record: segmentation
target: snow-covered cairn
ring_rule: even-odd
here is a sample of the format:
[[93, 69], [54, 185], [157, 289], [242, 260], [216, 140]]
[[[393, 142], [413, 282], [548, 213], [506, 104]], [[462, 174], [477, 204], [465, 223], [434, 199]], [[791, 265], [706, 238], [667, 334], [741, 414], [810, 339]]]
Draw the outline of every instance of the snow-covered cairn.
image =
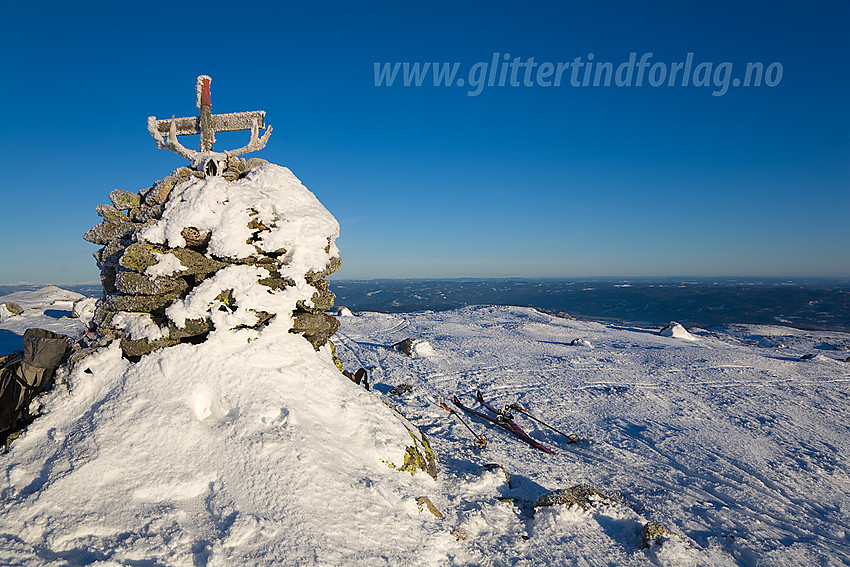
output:
[[98, 304], [93, 321], [100, 344], [119, 338], [124, 354], [133, 359], [158, 348], [201, 340], [213, 329], [261, 328], [275, 317], [292, 318], [291, 331], [301, 333], [318, 350], [338, 328], [337, 319], [324, 313], [334, 302], [325, 277], [341, 265], [335, 241], [339, 229], [336, 220], [287, 168], [254, 159], [231, 158], [231, 176], [211, 176], [183, 167], [139, 193], [116, 190], [110, 194], [111, 205], [98, 205], [97, 212], [104, 220], [84, 235], [86, 240], [104, 246], [95, 254], [105, 295]]
[[[212, 115], [209, 76], [199, 76], [196, 87], [197, 105], [201, 116], [166, 120], [148, 119], [148, 129], [160, 148], [169, 149], [191, 161], [192, 168], [182, 167], [138, 193], [115, 189], [109, 196], [111, 203], [96, 207], [103, 221], [84, 235], [87, 241], [104, 246], [95, 254], [105, 292], [92, 319], [96, 332], [88, 340], [93, 348], [119, 339], [124, 355], [133, 360], [156, 349], [184, 342], [201, 342], [210, 331], [264, 327], [275, 317], [291, 319], [291, 332], [300, 333], [318, 350], [338, 328], [338, 320], [322, 312], [332, 306], [334, 297], [325, 278], [341, 266], [335, 242], [339, 229], [337, 221], [288, 169], [254, 158], [247, 160], [237, 156], [264, 148], [272, 128], [258, 138], [266, 112], [258, 111]], [[215, 131], [251, 130], [251, 142], [237, 150], [214, 152]], [[187, 149], [178, 142], [178, 135], [200, 134], [200, 151]]]

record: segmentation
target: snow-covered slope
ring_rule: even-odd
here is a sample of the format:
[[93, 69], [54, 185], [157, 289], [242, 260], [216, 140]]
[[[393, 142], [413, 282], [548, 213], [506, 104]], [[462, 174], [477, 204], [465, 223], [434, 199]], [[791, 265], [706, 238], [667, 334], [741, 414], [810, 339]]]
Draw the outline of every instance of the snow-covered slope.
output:
[[[334, 343], [347, 369], [371, 368], [372, 393], [349, 382], [302, 338], [283, 329], [212, 335], [206, 343], [165, 348], [130, 366], [114, 348], [98, 354], [82, 369], [43, 398], [45, 412], [0, 460], [0, 565], [838, 565], [850, 562], [850, 488], [847, 402], [849, 397], [848, 335], [740, 325], [714, 332], [689, 329], [698, 341], [658, 335], [656, 330], [565, 320], [524, 308], [478, 306], [445, 312], [398, 314], [359, 313], [343, 317]], [[549, 456], [472, 417], [463, 418], [490, 441], [483, 451], [473, 446], [471, 434], [437, 402], [456, 394], [471, 406], [478, 388], [498, 407], [515, 401], [559, 429], [582, 437], [576, 445], [524, 418], [515, 418], [531, 435], [558, 453]], [[438, 460], [438, 480], [391, 471], [381, 460], [403, 426], [381, 402], [391, 404], [427, 434]], [[534, 501], [544, 492], [588, 483], [615, 498], [590, 508], [560, 506], [534, 509]], [[677, 535], [661, 545], [641, 550], [641, 529], [646, 522], [660, 522]], [[430, 346], [405, 355], [390, 346], [410, 336]], [[40, 316], [71, 333], [82, 331], [76, 320]], [[48, 300], [31, 304], [31, 323], [52, 306]], [[11, 318], [0, 321], [0, 332], [19, 336]], [[416, 500], [426, 495], [444, 518], [438, 518]], [[400, 383], [414, 386], [405, 394], [388, 393]]]
[[[435, 541], [407, 542], [407, 534], [421, 528], [415, 498], [433, 492], [436, 482], [427, 475], [393, 471], [388, 465], [401, 466], [411, 441], [406, 422], [378, 399], [343, 377], [332, 361], [328, 346], [318, 352], [301, 336], [289, 332], [289, 322], [281, 317], [261, 331], [250, 329], [211, 333], [205, 343], [180, 345], [152, 353], [133, 365], [123, 359], [117, 342], [80, 362], [70, 375], [59, 375], [59, 385], [41, 399], [44, 414], [14, 443], [11, 453], [2, 457], [0, 539], [0, 564], [131, 565], [146, 561], [156, 565], [340, 564], [349, 556], [371, 562], [376, 556], [401, 559], [411, 552], [424, 553]], [[363, 543], [352, 529], [353, 522], [364, 522], [394, 545], [389, 551]]]

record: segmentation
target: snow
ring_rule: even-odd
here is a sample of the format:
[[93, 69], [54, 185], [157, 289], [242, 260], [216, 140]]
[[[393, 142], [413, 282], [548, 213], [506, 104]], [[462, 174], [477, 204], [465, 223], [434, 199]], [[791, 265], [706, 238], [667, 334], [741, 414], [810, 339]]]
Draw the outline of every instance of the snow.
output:
[[[143, 232], [148, 241], [180, 248], [185, 226], [211, 233], [209, 247], [214, 256], [249, 260], [220, 269], [166, 309], [170, 322], [207, 318], [215, 325], [204, 341], [157, 350], [130, 364], [116, 341], [57, 374], [55, 386], [37, 401], [42, 414], [0, 459], [0, 565], [21, 566], [444, 565], [826, 565], [850, 563], [850, 445], [846, 407], [850, 394], [850, 335], [741, 324], [708, 331], [672, 325], [665, 331], [566, 319], [521, 307], [472, 306], [450, 311], [388, 314], [338, 310], [340, 329], [332, 340], [346, 370], [370, 369], [370, 392], [340, 374], [327, 345], [317, 351], [302, 336], [288, 332], [297, 300], [313, 295], [304, 274], [321, 271], [336, 254], [337, 221], [288, 169], [268, 163], [231, 183], [218, 178], [191, 179], [175, 187], [161, 218]], [[19, 349], [25, 329], [36, 326], [76, 337], [87, 330], [94, 301], [55, 287], [0, 297], [21, 304], [25, 313], [0, 319], [1, 352]], [[448, 413], [439, 403], [456, 395], [471, 406], [479, 389], [496, 408], [516, 403], [559, 430], [580, 436], [575, 444], [519, 414], [515, 417], [531, 436], [557, 453], [548, 455], [471, 416]], [[429, 439], [438, 463], [438, 478], [398, 471], [420, 431]], [[588, 505], [534, 507], [541, 494], [588, 484], [605, 494]], [[162, 332], [148, 315], [118, 312], [112, 320], [133, 338], [157, 338]], [[279, 275], [295, 283], [279, 290], [258, 284], [270, 271], [251, 259], [259, 250], [282, 258]], [[642, 532], [647, 523], [661, 523], [671, 532], [643, 549]], [[153, 270], [163, 276], [180, 266], [163, 257]], [[490, 442], [480, 450], [459, 417]], [[277, 313], [262, 328], [253, 328], [258, 312]], [[410, 338], [410, 356], [392, 347]]]
[[94, 317], [97, 303], [97, 298], [91, 297], [86, 297], [79, 300], [74, 303], [72, 309], [72, 316], [79, 318], [83, 325], [88, 328]]
[[671, 322], [668, 326], [664, 327], [659, 333], [660, 336], [671, 337], [678, 339], [692, 341], [699, 340], [695, 336], [690, 333], [678, 322]]
[[437, 354], [432, 346], [428, 341], [424, 340], [415, 340], [412, 345], [411, 350], [411, 356], [416, 357], [424, 358], [433, 357]]
[[[166, 309], [167, 317], [179, 327], [186, 326], [186, 319], [209, 319], [219, 329], [256, 325], [258, 312], [276, 313], [282, 321], [292, 327], [291, 314], [298, 300], [305, 299], [305, 304], [312, 305], [310, 298], [316, 290], [307, 283], [305, 273], [320, 273], [339, 252], [335, 242], [339, 232], [338, 222], [305, 186], [286, 168], [272, 164], [265, 164], [252, 169], [242, 178], [229, 182], [220, 177], [193, 178], [176, 186], [172, 191], [161, 218], [142, 232], [148, 242], [176, 247], [186, 246], [181, 231], [189, 226], [211, 234], [207, 252], [219, 258], [248, 259], [270, 252], [279, 254], [283, 266], [278, 268], [279, 275], [295, 284], [282, 289], [273, 290], [257, 282], [270, 276], [269, 269], [260, 265], [233, 265], [220, 270]], [[163, 254], [156, 265], [147, 269], [161, 275], [182, 267], [172, 254]], [[224, 305], [218, 297], [225, 290], [230, 290], [236, 307]]]
[[114, 328], [123, 330], [128, 335], [131, 340], [145, 339], [152, 341], [167, 335], [153, 320], [149, 314], [145, 313], [134, 313], [121, 311], [116, 313], [112, 320], [112, 324]]
[[[648, 329], [562, 319], [527, 308], [474, 306], [451, 311], [343, 316], [335, 348], [346, 368], [373, 367], [368, 393], [335, 370], [326, 348], [319, 353], [278, 318], [262, 332], [246, 329], [213, 332], [205, 343], [164, 348], [130, 365], [115, 345], [90, 356], [41, 400], [45, 412], [0, 460], [0, 565], [377, 565], [834, 565], [850, 563], [850, 458], [846, 406], [850, 391], [850, 363], [840, 362], [850, 335], [747, 325], [697, 332], [698, 341], [673, 340]], [[483, 451], [473, 446], [471, 434], [437, 402], [455, 394], [472, 406], [478, 388], [497, 407], [516, 402], [541, 419], [583, 440], [576, 445], [518, 415], [516, 419], [533, 437], [558, 452], [549, 456], [468, 415], [463, 419], [490, 440]], [[406, 427], [382, 401], [390, 404], [428, 435], [438, 461], [438, 480], [391, 470], [385, 465]], [[543, 492], [587, 483], [616, 498], [586, 510], [574, 505], [532, 509]], [[49, 323], [73, 336], [85, 329], [78, 319], [46, 315], [60, 299], [49, 290], [29, 294], [25, 315], [30, 323]], [[659, 522], [679, 536], [641, 550], [641, 529], [646, 522]], [[410, 336], [440, 355], [408, 357], [389, 347]], [[0, 321], [0, 333], [20, 337], [22, 331], [11, 318]], [[445, 517], [440, 520], [416, 502], [426, 495]], [[807, 360], [797, 360], [824, 344], [837, 345]], [[413, 384], [405, 395], [389, 395], [392, 385]], [[594, 344], [592, 350], [572, 343], [577, 336]]]
[[180, 261], [177, 257], [170, 253], [163, 254], [155, 251], [153, 253], [159, 256], [156, 264], [148, 267], [144, 272], [145, 275], [152, 276], [170, 276], [177, 272], [185, 271], [187, 269]]
[[[272, 164], [266, 164], [249, 171], [245, 177], [229, 182], [220, 177], [200, 179], [193, 178], [176, 186], [172, 191], [161, 219], [143, 231], [141, 236], [148, 242], [182, 248], [186, 243], [180, 232], [186, 227], [194, 227], [202, 232], [212, 231], [208, 252], [215, 256], [242, 259], [248, 258], [257, 253], [256, 245], [263, 252], [287, 251], [283, 258], [295, 273], [302, 275], [313, 266], [320, 265], [322, 269], [328, 256], [338, 256], [339, 252], [333, 240], [340, 234], [337, 221], [289, 169]], [[248, 227], [252, 220], [266, 226], [258, 243], [249, 243], [256, 230]]]
[[322, 563], [338, 564], [350, 534], [349, 518], [356, 512], [378, 529], [391, 530], [396, 523], [410, 529], [421, 521], [413, 499], [437, 484], [430, 477], [393, 471], [388, 464], [400, 465], [410, 440], [405, 423], [375, 397], [343, 377], [332, 363], [327, 347], [318, 353], [303, 337], [288, 332], [290, 322], [276, 318], [263, 330], [214, 331], [202, 345], [181, 345], [159, 351], [132, 365], [121, 358], [118, 343], [85, 359], [72, 373], [59, 376], [60, 384], [42, 399], [45, 415], [32, 424], [3, 460], [0, 482], [4, 513], [0, 522], [0, 565], [30, 564], [47, 549], [51, 558], [36, 564], [127, 564], [144, 559], [160, 564], [195, 565], [202, 557], [207, 565], [257, 564], [250, 558], [262, 557], [266, 564], [300, 563], [316, 557]]

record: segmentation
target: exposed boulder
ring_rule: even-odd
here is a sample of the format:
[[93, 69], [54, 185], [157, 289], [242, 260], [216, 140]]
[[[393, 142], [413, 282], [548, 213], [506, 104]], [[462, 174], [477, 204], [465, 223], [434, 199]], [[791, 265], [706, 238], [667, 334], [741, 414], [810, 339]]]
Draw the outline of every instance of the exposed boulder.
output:
[[642, 533], [642, 548], [646, 549], [650, 548], [654, 545], [662, 545], [667, 541], [674, 537], [681, 540], [681, 536], [668, 530], [665, 526], [659, 523], [648, 523], [643, 526]]
[[319, 313], [308, 311], [296, 311], [293, 316], [293, 326], [290, 332], [303, 334], [306, 339], [318, 350], [337, 330], [340, 324], [338, 320], [331, 316], [324, 313]]
[[408, 338], [392, 345], [392, 348], [408, 356], [415, 357], [428, 357], [434, 355], [435, 353], [430, 343], [422, 339]]
[[22, 314], [24, 310], [21, 306], [14, 302], [10, 301], [5, 301], [7, 302], [0, 303], [0, 314], [7, 313], [11, 316], [14, 316]]
[[591, 485], [582, 484], [566, 489], [560, 489], [545, 493], [538, 498], [535, 504], [535, 508], [540, 507], [552, 506], [560, 504], [569, 506], [576, 505], [583, 509], [589, 509], [600, 503], [613, 503], [617, 501], [614, 498], [600, 491]]

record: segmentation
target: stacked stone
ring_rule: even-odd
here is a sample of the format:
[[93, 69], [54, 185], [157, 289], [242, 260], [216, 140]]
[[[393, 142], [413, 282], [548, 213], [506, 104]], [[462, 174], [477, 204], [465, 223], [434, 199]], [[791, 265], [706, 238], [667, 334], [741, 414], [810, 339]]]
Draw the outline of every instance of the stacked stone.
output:
[[[100, 205], [95, 209], [104, 220], [83, 235], [86, 240], [104, 247], [94, 253], [101, 274], [104, 296], [98, 303], [92, 322], [94, 333], [89, 333], [81, 347], [85, 352], [119, 339], [125, 357], [134, 359], [157, 349], [185, 342], [201, 342], [214, 327], [210, 319], [189, 319], [179, 328], [164, 314], [169, 305], [189, 294], [196, 286], [222, 269], [232, 265], [254, 265], [265, 268], [271, 275], [257, 282], [272, 289], [281, 289], [295, 285], [291, 279], [282, 277], [278, 271], [285, 251], [263, 252], [255, 246], [257, 253], [247, 258], [236, 259], [216, 257], [206, 250], [211, 235], [189, 225], [181, 231], [186, 247], [174, 248], [147, 242], [141, 236], [142, 231], [161, 219], [170, 194], [176, 186], [193, 178], [204, 178], [206, 174], [183, 166], [149, 188], [136, 193], [120, 190], [110, 192], [111, 205]], [[300, 333], [318, 350], [338, 328], [339, 321], [323, 312], [332, 307], [334, 299], [325, 278], [341, 266], [340, 258], [334, 256], [322, 272], [309, 271], [304, 277], [315, 290], [311, 297], [298, 301], [293, 316], [294, 324], [290, 332]], [[124, 331], [117, 314], [149, 314], [152, 323], [161, 329], [161, 336], [154, 338], [133, 338]], [[234, 156], [228, 159], [227, 168], [221, 176], [228, 181], [236, 180], [252, 168], [268, 162], [257, 158], [246, 160]], [[147, 269], [156, 265], [165, 254], [174, 255], [182, 267], [180, 271], [164, 276]], [[268, 228], [254, 218], [248, 225], [256, 242]], [[257, 319], [254, 328], [265, 326], [276, 314], [254, 310]], [[235, 308], [232, 290], [224, 290], [217, 299], [227, 308]]]

